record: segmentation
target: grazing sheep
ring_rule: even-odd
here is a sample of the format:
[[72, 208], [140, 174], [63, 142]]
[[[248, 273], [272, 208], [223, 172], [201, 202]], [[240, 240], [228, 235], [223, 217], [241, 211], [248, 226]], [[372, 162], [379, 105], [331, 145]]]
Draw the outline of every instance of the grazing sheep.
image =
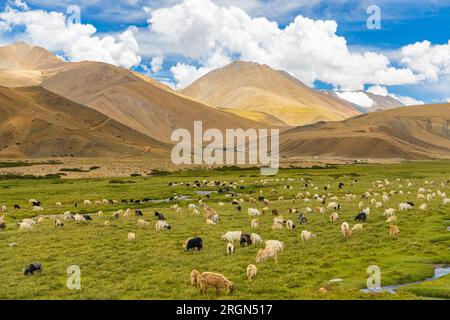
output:
[[248, 208], [248, 215], [251, 216], [261, 216], [261, 212], [258, 209], [254, 208]]
[[206, 225], [213, 225], [213, 226], [217, 224], [211, 219], [206, 219], [205, 221]]
[[74, 215], [74, 218], [76, 222], [82, 222], [86, 221], [85, 217], [84, 216], [77, 213], [77, 214]]
[[316, 238], [316, 235], [315, 235], [309, 231], [305, 230], [302, 230], [301, 235], [301, 241], [303, 242], [308, 241], [314, 238]]
[[252, 244], [257, 244], [262, 242], [262, 240], [260, 236], [261, 235], [259, 235], [255, 233], [251, 233], [250, 237]]
[[444, 206], [445, 205], [450, 204], [450, 198], [444, 198], [443, 201]]
[[387, 216], [391, 216], [394, 215], [396, 210], [393, 208], [390, 208], [386, 209], [383, 215]]
[[93, 203], [89, 200], [85, 200], [84, 199], [83, 204], [87, 206], [91, 206], [92, 204]]
[[368, 207], [365, 208], [361, 211], [367, 215], [365, 216], [369, 216], [370, 214], [370, 208]]
[[273, 258], [274, 259], [276, 263], [278, 263], [277, 258], [278, 251], [276, 248], [272, 247], [267, 247], [263, 249], [261, 249], [259, 250], [256, 257], [255, 261], [256, 263], [260, 263], [263, 262], [269, 258]]
[[351, 231], [349, 224], [347, 222], [343, 222], [341, 226], [341, 231], [343, 235], [344, 238], [348, 238], [351, 237], [352, 233], [352, 229]]
[[110, 227], [110, 222], [109, 221], [105, 221], [104, 224], [104, 226], [108, 227], [109, 225]]
[[143, 217], [143, 212], [140, 210], [135, 210], [135, 216], [138, 217]]
[[121, 214], [123, 214], [123, 210], [121, 210], [114, 212], [112, 215], [113, 219], [117, 219], [116, 220], [120, 218]]
[[252, 280], [257, 274], [257, 267], [255, 265], [251, 264], [250, 263], [247, 267], [246, 272], [247, 278], [248, 280]]
[[217, 214], [213, 214], [215, 215], [211, 216], [211, 219], [216, 225], [219, 221], [219, 215]]
[[103, 211], [99, 210], [101, 211], [99, 211], [96, 213], [94, 213], [98, 216], [103, 216]]
[[386, 221], [386, 223], [388, 223], [392, 224], [392, 223], [397, 221], [397, 216], [393, 215], [389, 217]]
[[400, 232], [399, 228], [396, 225], [392, 224], [390, 226], [390, 236], [393, 237], [397, 236]]
[[164, 221], [165, 219], [164, 215], [160, 213], [157, 211], [155, 212], [154, 213], [155, 217], [157, 217], [157, 220]]
[[301, 224], [303, 225], [307, 223], [307, 220], [304, 213], [300, 213], [302, 214], [299, 214], [298, 219], [300, 223]]
[[33, 228], [33, 225], [28, 222], [21, 222], [19, 223], [18, 223], [20, 231], [21, 230], [29, 230]]
[[200, 277], [200, 275], [199, 271], [195, 270], [192, 270], [190, 276], [190, 281], [192, 286], [196, 288], [198, 288], [200, 285], [199, 281]]
[[381, 202], [376, 202], [375, 205], [376, 208], [383, 208], [383, 203]]
[[255, 229], [257, 229], [259, 226], [259, 220], [257, 219], [253, 219], [251, 222], [251, 227]]
[[232, 242], [228, 242], [227, 245], [227, 255], [229, 255], [234, 254], [235, 250], [235, 248]]
[[330, 216], [330, 221], [333, 222], [337, 222], [335, 221], [339, 220], [339, 216], [337, 212], [333, 212]]
[[277, 223], [278, 222], [272, 224], [272, 230], [282, 230], [283, 228], [283, 224]]
[[5, 212], [7, 211], [7, 207], [4, 205], [3, 205], [0, 210], [0, 211]]
[[128, 232], [128, 241], [134, 241], [136, 239], [136, 235], [134, 233], [130, 232], [129, 234]]
[[43, 208], [40, 206], [33, 206], [32, 211], [43, 211]]
[[408, 203], [400, 203], [399, 206], [399, 210], [402, 211], [408, 210], [412, 209], [412, 206]]
[[279, 214], [277, 209], [273, 209], [272, 211], [272, 215], [277, 216], [279, 215], [277, 214]]
[[280, 224], [282, 225], [286, 223], [286, 220], [281, 216], [279, 216], [273, 219], [273, 221], [274, 224]]
[[204, 272], [199, 276], [200, 282], [200, 290], [201, 294], [206, 294], [209, 287], [215, 287], [217, 297], [220, 293], [220, 289], [226, 289], [228, 294], [232, 294], [235, 289], [235, 284], [230, 281], [222, 275], [217, 273], [209, 272]]
[[363, 224], [361, 223], [357, 224], [356, 224], [350, 229], [353, 231], [362, 231], [363, 229]]
[[423, 211], [426, 211], [427, 209], [427, 204], [423, 204], [421, 205], [420, 205], [419, 209]]
[[354, 220], [357, 221], [361, 222], [365, 222], [367, 219], [367, 214], [365, 212], [361, 212], [359, 213], [358, 213]]
[[287, 229], [290, 230], [291, 230], [295, 229], [295, 225], [292, 220], [287, 220], [286, 223]]
[[39, 217], [37, 221], [38, 224], [42, 223], [43, 221], [44, 223], [44, 217]]
[[42, 273], [42, 263], [38, 262], [36, 263], [31, 263], [28, 268], [27, 267], [24, 271], [24, 275], [29, 275], [29, 274], [33, 275], [35, 271], [36, 272]]
[[129, 207], [123, 214], [124, 217], [128, 219], [129, 217], [130, 219], [131, 214], [131, 210]]
[[64, 225], [64, 223], [58, 219], [57, 218], [54, 222], [55, 227], [63, 227]]
[[14, 209], [16, 210], [20, 210], [21, 209], [20, 205], [16, 204], [14, 204]]
[[171, 227], [167, 222], [160, 220], [158, 220], [155, 225], [156, 232], [157, 231], [166, 230], [170, 230], [171, 228]]
[[240, 231], [228, 231], [223, 235], [221, 236], [221, 240], [225, 241], [230, 242], [240, 241], [242, 234], [242, 232]]
[[56, 204], [55, 205], [59, 207], [63, 206], [62, 205], [62, 203], [60, 202], [56, 202]]
[[279, 251], [283, 251], [284, 247], [284, 242], [282, 242], [278, 240], [266, 240], [265, 242], [265, 246], [266, 248], [271, 247]]
[[196, 248], [199, 250], [197, 251], [201, 251], [203, 244], [202, 238], [198, 237], [194, 237], [187, 239], [183, 244], [183, 248], [186, 250], [193, 250]]
[[144, 227], [149, 225], [149, 222], [148, 222], [143, 219], [139, 219], [137, 222], [137, 226], [140, 227]]
[[242, 234], [239, 241], [241, 246], [243, 246], [247, 245], [248, 246], [252, 245], [252, 243], [251, 236], [247, 234]]

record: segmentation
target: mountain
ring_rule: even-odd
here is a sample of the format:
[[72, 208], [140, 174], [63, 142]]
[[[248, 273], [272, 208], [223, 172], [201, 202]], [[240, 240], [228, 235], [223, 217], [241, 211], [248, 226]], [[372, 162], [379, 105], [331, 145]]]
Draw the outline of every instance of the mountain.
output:
[[450, 104], [441, 104], [398, 108], [390, 110], [371, 113], [354, 117], [340, 122], [322, 122], [289, 130], [281, 134], [280, 143], [280, 151], [284, 156], [293, 157], [307, 157], [316, 156], [358, 159], [379, 158], [425, 159], [436, 158], [450, 158]]
[[82, 62], [69, 64], [62, 71], [42, 82], [41, 86], [71, 100], [90, 107], [144, 134], [161, 141], [170, 141], [171, 134], [174, 129], [181, 128], [192, 129], [194, 121], [202, 120], [204, 128], [215, 128], [222, 130], [229, 128], [260, 128], [262, 124], [219, 110], [210, 107], [186, 97], [182, 96], [159, 83], [153, 83], [149, 79], [145, 80], [129, 71], [108, 64], [96, 62]]
[[0, 47], [0, 86], [13, 87], [20, 87], [37, 85], [46, 78], [58, 72], [66, 63], [48, 51], [40, 47], [34, 46], [30, 46], [23, 42], [19, 42], [4, 47]]
[[357, 91], [327, 91], [327, 93], [331, 95], [342, 99], [354, 104], [357, 108], [370, 112], [391, 109], [404, 106], [400, 101], [389, 95], [384, 95], [386, 96], [376, 94], [366, 91], [359, 90]]
[[180, 92], [185, 95], [214, 107], [238, 110], [253, 111], [252, 119], [258, 112], [268, 114], [289, 125], [299, 125], [312, 123], [323, 120], [328, 121], [340, 120], [360, 114], [349, 102], [345, 101], [310, 88], [284, 71], [277, 71], [265, 65], [247, 62], [237, 61], [223, 68], [215, 70], [202, 77]]
[[104, 157], [124, 155], [147, 155], [157, 157], [168, 153], [169, 145], [159, 142], [140, 133], [90, 108], [75, 103], [40, 87], [12, 88], [0, 87], [0, 156], [4, 158], [34, 158], [54, 156], [97, 157]]

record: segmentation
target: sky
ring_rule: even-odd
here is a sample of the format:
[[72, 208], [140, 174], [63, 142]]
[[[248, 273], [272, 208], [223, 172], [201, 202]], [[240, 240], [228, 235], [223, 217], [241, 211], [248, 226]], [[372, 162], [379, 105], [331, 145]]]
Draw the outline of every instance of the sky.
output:
[[0, 44], [5, 45], [19, 40], [41, 46], [69, 61], [95, 60], [142, 72], [177, 89], [183, 88], [208, 72], [237, 60], [252, 61], [288, 72], [311, 87], [341, 91], [367, 90], [375, 94], [392, 96], [406, 104], [450, 102], [450, 0], [371, 0], [153, 0], [0, 0]]

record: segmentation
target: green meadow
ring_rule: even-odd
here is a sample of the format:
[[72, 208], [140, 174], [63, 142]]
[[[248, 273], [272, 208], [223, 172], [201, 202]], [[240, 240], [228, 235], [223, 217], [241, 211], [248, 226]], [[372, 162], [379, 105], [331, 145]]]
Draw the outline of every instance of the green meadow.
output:
[[[7, 227], [0, 231], [0, 299], [217, 299], [213, 289], [204, 297], [190, 283], [189, 275], [192, 270], [219, 272], [236, 284], [236, 291], [228, 296], [224, 291], [218, 299], [401, 299], [450, 298], [450, 275], [425, 283], [402, 287], [397, 293], [363, 293], [368, 276], [367, 268], [374, 264], [381, 268], [381, 286], [413, 282], [433, 276], [435, 266], [450, 264], [450, 205], [445, 206], [438, 195], [435, 200], [417, 199], [418, 187], [445, 192], [450, 196], [450, 184], [440, 185], [450, 179], [450, 163], [443, 161], [328, 166], [327, 168], [283, 169], [275, 177], [262, 177], [256, 169], [191, 170], [171, 173], [163, 172], [155, 176], [108, 179], [61, 179], [53, 176], [45, 179], [0, 178], [0, 205], [7, 205], [8, 211], [4, 213]], [[242, 248], [237, 243], [235, 255], [226, 256], [226, 244], [219, 236], [229, 231], [239, 230], [249, 234], [256, 231], [264, 240], [275, 239], [285, 242], [285, 248], [278, 256], [278, 265], [272, 259], [258, 265], [258, 274], [251, 282], [246, 279], [245, 271], [248, 264], [255, 264], [255, 257], [262, 244]], [[308, 202], [294, 199], [297, 193], [309, 191], [311, 195], [328, 193], [338, 196], [342, 206], [338, 223], [329, 222], [330, 210], [323, 214], [314, 212], [307, 215], [308, 223], [300, 226], [296, 214], [288, 214], [288, 208], [321, 207], [321, 203], [312, 199]], [[347, 240], [341, 236], [340, 225], [345, 220], [353, 227], [362, 193], [368, 190], [379, 194], [373, 197], [379, 202], [383, 191], [399, 190], [402, 184], [403, 195], [394, 195], [379, 210], [365, 198], [363, 203], [372, 210], [362, 231], [356, 232]], [[69, 210], [74, 213], [94, 213], [102, 209], [104, 216], [93, 215], [93, 221], [82, 223], [64, 220], [64, 228], [54, 228], [53, 219], [46, 219], [31, 230], [19, 230], [17, 224], [21, 219], [40, 215], [62, 214]], [[236, 211], [227, 192], [218, 193], [219, 187], [194, 188], [185, 184], [197, 180], [219, 180], [223, 182], [238, 182], [237, 199], [243, 198], [242, 212]], [[126, 204], [84, 206], [82, 200], [123, 199], [165, 199], [177, 195], [191, 198], [183, 201], [151, 202], [142, 205]], [[203, 213], [196, 217], [186, 206], [190, 203], [198, 204], [199, 199], [219, 212], [220, 222], [215, 226], [206, 226]], [[262, 209], [263, 203], [248, 203], [248, 196], [256, 198], [260, 192], [270, 201], [269, 213], [259, 217], [259, 229], [251, 229], [248, 207]], [[142, 210], [150, 226], [138, 228], [136, 216], [114, 220], [110, 217], [114, 211], [129, 208]], [[294, 230], [273, 231], [271, 209], [277, 209], [284, 218], [293, 220], [296, 225]], [[66, 286], [67, 268], [75, 264], [81, 268], [81, 290], [69, 290]], [[399, 236], [394, 238], [389, 236], [389, 226], [383, 213], [389, 207], [397, 209]], [[202, 236], [204, 246], [202, 251], [186, 252], [182, 247], [183, 241], [192, 236]], [[173, 230], [156, 232], [154, 211], [162, 212]], [[43, 264], [43, 273], [24, 277], [23, 269], [37, 260]], [[302, 244], [299, 237], [302, 230], [312, 231], [318, 237]], [[45, 211], [35, 213], [27, 201], [32, 198], [40, 200]], [[408, 211], [398, 211], [398, 203], [413, 200], [415, 208]], [[382, 189], [372, 183], [387, 179], [392, 183]], [[355, 201], [344, 201], [341, 197], [349, 193], [357, 194]], [[182, 213], [177, 213], [169, 207], [177, 202], [182, 208]], [[210, 198], [198, 195], [195, 191], [212, 191]], [[128, 232], [136, 233], [136, 241], [127, 241]], [[429, 205], [426, 211], [418, 210], [421, 203]], [[329, 289], [325, 295], [317, 291], [322, 287]], [[14, 204], [19, 204], [23, 209], [13, 210]], [[63, 207], [56, 207], [55, 202], [63, 202]], [[425, 185], [425, 180], [433, 181], [433, 185]], [[103, 226], [106, 220], [110, 221], [110, 227]], [[343, 182], [345, 186], [339, 190], [338, 183]], [[331, 284], [330, 279], [343, 279]], [[407, 188], [407, 179], [414, 185]], [[309, 183], [306, 188], [301, 178]], [[169, 182], [179, 184], [170, 187]]]

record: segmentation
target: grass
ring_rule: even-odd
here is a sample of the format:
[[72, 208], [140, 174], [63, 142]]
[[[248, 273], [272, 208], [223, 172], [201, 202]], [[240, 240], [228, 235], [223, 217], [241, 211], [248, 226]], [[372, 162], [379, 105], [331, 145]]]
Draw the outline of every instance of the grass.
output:
[[39, 165], [48, 164], [50, 165], [61, 164], [63, 163], [57, 160], [47, 160], [49, 161], [38, 162], [34, 162], [16, 161], [0, 161], [0, 168], [4, 168], [23, 167], [35, 165]]
[[[291, 202], [297, 192], [305, 192], [301, 178], [308, 179], [311, 194], [324, 192], [322, 187], [330, 183], [329, 192], [341, 196], [347, 193], [361, 194], [372, 187], [374, 180], [390, 179], [394, 184], [386, 190], [398, 189], [397, 178], [401, 179], [406, 194], [392, 197], [384, 207], [397, 207], [399, 202], [411, 200], [417, 205], [425, 201], [416, 199], [417, 189], [424, 185], [424, 179], [434, 180], [433, 192], [438, 188], [450, 194], [449, 188], [443, 188], [438, 185], [449, 178], [449, 162], [410, 162], [401, 164], [379, 165], [372, 164], [336, 166], [318, 169], [284, 169], [268, 183], [261, 182], [258, 168], [185, 171], [152, 176], [109, 179], [88, 179], [72, 180], [50, 179], [0, 179], [0, 205], [5, 204], [10, 208], [6, 216], [7, 229], [0, 231], [0, 273], [2, 277], [0, 299], [192, 299], [215, 298], [214, 292], [203, 298], [197, 290], [189, 285], [189, 275], [192, 269], [220, 272], [237, 285], [237, 291], [231, 296], [224, 294], [220, 298], [241, 299], [413, 299], [423, 297], [448, 298], [449, 277], [409, 287], [402, 287], [397, 294], [367, 294], [359, 291], [366, 285], [368, 265], [378, 265], [381, 269], [382, 285], [412, 282], [432, 277], [434, 265], [450, 263], [448, 230], [450, 207], [443, 205], [441, 200], [427, 202], [429, 210], [425, 212], [416, 209], [398, 213], [399, 238], [391, 238], [382, 211], [371, 206], [372, 211], [363, 231], [348, 239], [343, 239], [340, 232], [340, 223], [332, 224], [329, 220], [330, 211], [323, 215], [315, 213], [309, 214], [307, 226], [298, 225], [295, 230], [271, 231], [272, 215], [261, 216], [259, 230], [251, 230], [247, 208], [263, 205], [244, 203], [241, 214], [235, 211], [225, 193], [212, 193], [211, 198], [203, 200], [219, 212], [221, 221], [216, 227], [206, 226], [202, 216], [193, 216], [186, 208], [188, 203], [197, 202], [197, 190], [219, 191], [217, 187], [195, 188], [186, 185], [168, 186], [169, 182], [192, 182], [196, 180], [244, 181], [244, 190], [234, 190], [243, 198], [250, 194], [255, 197], [262, 190], [265, 196], [271, 200], [270, 208], [276, 208], [287, 218], [297, 222], [297, 216], [286, 213], [289, 207], [320, 207], [320, 202]], [[241, 230], [246, 233], [257, 232], [265, 239], [278, 239], [285, 242], [285, 250], [280, 253], [278, 266], [272, 260], [258, 265], [258, 275], [252, 282], [246, 281], [245, 267], [253, 262], [260, 246], [239, 248], [233, 256], [226, 256], [226, 243], [220, 240], [220, 235], [229, 230]], [[23, 218], [35, 216], [27, 202], [31, 198], [39, 199], [43, 204], [46, 214], [60, 214], [67, 210], [82, 213], [91, 213], [103, 209], [104, 217], [94, 216], [94, 221], [84, 224], [66, 222], [64, 228], [54, 228], [52, 220], [48, 219], [28, 232], [20, 231], [15, 223]], [[88, 206], [72, 207], [74, 201], [110, 199], [165, 199], [174, 195], [186, 195], [192, 199], [178, 202], [184, 211], [178, 214], [168, 207], [174, 203], [147, 203], [142, 205]], [[137, 218], [111, 220], [111, 212], [128, 208], [143, 210], [146, 220], [151, 222], [150, 227], [138, 229], [136, 225]], [[81, 269], [81, 290], [66, 289], [66, 268], [77, 264]], [[359, 196], [354, 202], [342, 202], [341, 220], [354, 224], [353, 218], [358, 211]], [[184, 240], [197, 234], [204, 239], [204, 251], [186, 252], [181, 247]], [[154, 210], [162, 212], [173, 227], [171, 231], [157, 233], [154, 228]], [[34, 261], [42, 261], [45, 271], [40, 275], [25, 277], [22, 273], [23, 268]], [[317, 238], [307, 243], [301, 243], [299, 234], [303, 228], [316, 234]], [[342, 278], [342, 282], [331, 285], [328, 293], [322, 296], [317, 290], [334, 278]], [[136, 232], [137, 239], [133, 242], [126, 241], [128, 232]], [[408, 196], [405, 179], [410, 179], [414, 186]], [[11, 209], [16, 202], [25, 209], [16, 212]], [[104, 220], [110, 220], [111, 227], [103, 227]], [[344, 182], [345, 188], [338, 189], [338, 182]], [[56, 201], [61, 201], [64, 207], [55, 207]], [[7, 244], [15, 242], [18, 246], [11, 248]], [[221, 201], [226, 203], [223, 208], [216, 204]], [[286, 200], [276, 201], [281, 194]], [[350, 186], [355, 177], [358, 182]], [[319, 188], [313, 191], [312, 183]], [[288, 184], [294, 189], [284, 189]]]

